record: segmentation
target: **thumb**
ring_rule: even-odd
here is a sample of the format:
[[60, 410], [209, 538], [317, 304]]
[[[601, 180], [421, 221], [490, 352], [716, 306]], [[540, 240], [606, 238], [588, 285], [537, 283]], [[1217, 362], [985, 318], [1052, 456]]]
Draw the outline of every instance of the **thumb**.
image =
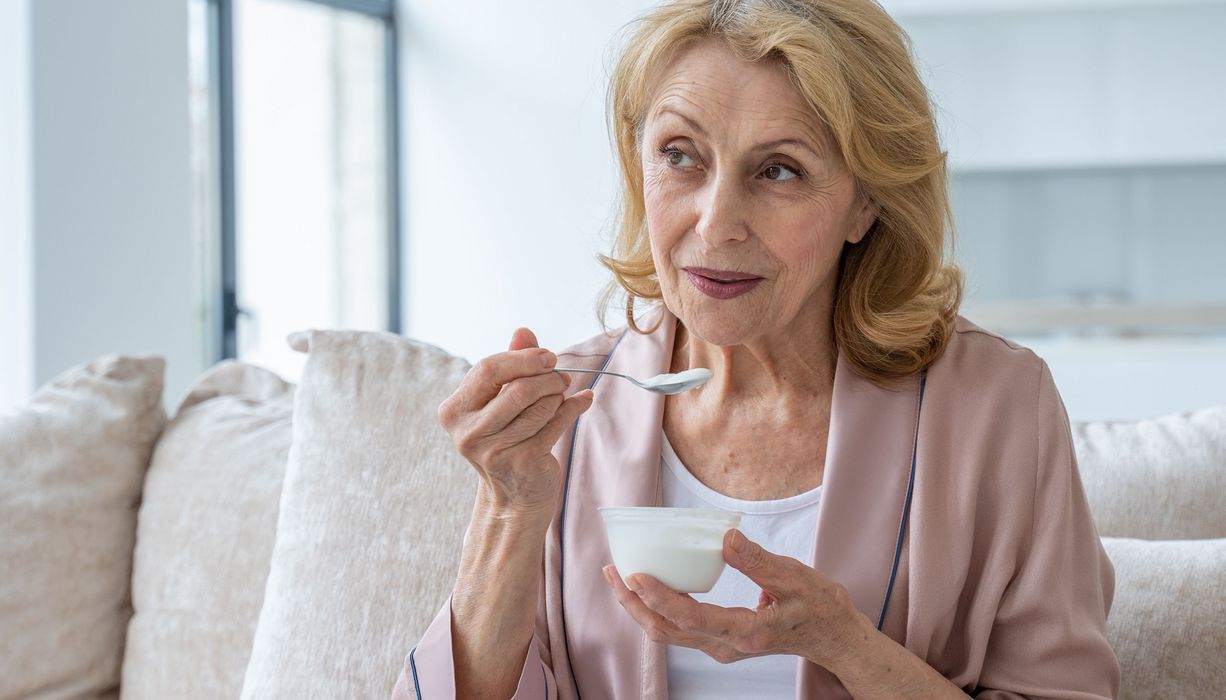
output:
[[533, 332], [526, 328], [521, 327], [514, 331], [509, 347], [509, 351], [514, 351], [532, 348], [539, 347], [537, 339]]
[[723, 550], [725, 561], [731, 566], [745, 575], [753, 581], [764, 591], [775, 597], [788, 592], [799, 582], [790, 564], [795, 560], [769, 552], [758, 544], [749, 540], [738, 530], [734, 529], [725, 534]]

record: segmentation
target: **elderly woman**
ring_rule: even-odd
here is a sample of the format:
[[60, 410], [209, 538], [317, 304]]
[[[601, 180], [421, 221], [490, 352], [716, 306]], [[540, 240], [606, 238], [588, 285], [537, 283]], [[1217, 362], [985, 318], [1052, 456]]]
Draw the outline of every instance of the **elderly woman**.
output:
[[[1114, 573], [1098, 540], [1078, 475], [1066, 415], [1043, 360], [957, 316], [961, 275], [943, 260], [949, 217], [945, 168], [930, 107], [899, 27], [871, 0], [682, 0], [664, 5], [639, 20], [613, 74], [610, 99], [625, 194], [616, 249], [604, 261], [626, 297], [626, 327], [553, 354], [521, 328], [505, 352], [482, 360], [438, 411], [441, 422], [481, 479], [453, 595], [408, 658], [395, 694], [428, 698], [943, 698], [1107, 698], [1116, 695], [1120, 673], [1105, 634]], [[742, 512], [742, 526], [725, 537], [723, 555], [731, 568], [708, 595], [682, 595], [643, 573], [614, 571], [597, 508], [630, 505], [698, 506]], [[555, 373], [556, 366], [601, 369], [642, 377], [705, 366], [715, 376], [698, 390], [664, 398], [618, 380]]]

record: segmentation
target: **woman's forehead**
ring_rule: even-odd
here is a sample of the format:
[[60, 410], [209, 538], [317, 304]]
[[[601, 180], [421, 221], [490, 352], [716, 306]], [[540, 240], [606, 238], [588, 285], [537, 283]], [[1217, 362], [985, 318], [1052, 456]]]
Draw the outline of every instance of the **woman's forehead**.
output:
[[658, 121], [678, 120], [696, 130], [746, 131], [758, 134], [769, 132], [783, 137], [784, 132], [798, 132], [814, 142], [814, 146], [820, 148], [828, 146], [829, 141], [819, 118], [792, 82], [784, 65], [776, 60], [768, 59], [752, 62], [739, 58], [722, 40], [703, 41], [685, 49], [660, 72], [644, 119], [648, 126]]

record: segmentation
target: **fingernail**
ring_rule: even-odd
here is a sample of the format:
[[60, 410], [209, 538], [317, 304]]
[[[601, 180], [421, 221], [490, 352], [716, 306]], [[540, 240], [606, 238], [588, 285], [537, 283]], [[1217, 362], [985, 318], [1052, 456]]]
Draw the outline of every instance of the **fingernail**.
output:
[[551, 352], [547, 350], [542, 350], [540, 356], [543, 368], [552, 368], [556, 363], [556, 356]]
[[628, 579], [630, 589], [637, 594], [641, 594], [643, 591], [643, 586], [641, 580], [637, 576], [633, 576]]
[[572, 378], [568, 373], [562, 372], [561, 375], [564, 381], [564, 387], [569, 387], [572, 382]]
[[747, 540], [739, 530], [733, 530], [730, 541], [731, 548], [738, 553], [743, 553], [746, 548]]

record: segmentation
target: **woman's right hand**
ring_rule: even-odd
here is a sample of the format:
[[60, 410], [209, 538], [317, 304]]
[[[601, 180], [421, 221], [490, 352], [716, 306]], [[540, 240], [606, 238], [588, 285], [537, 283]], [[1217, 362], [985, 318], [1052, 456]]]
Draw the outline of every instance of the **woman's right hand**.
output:
[[509, 351], [484, 358], [471, 369], [455, 392], [439, 406], [438, 417], [460, 454], [477, 470], [488, 505], [501, 515], [551, 518], [556, 505], [560, 468], [551, 450], [566, 428], [593, 404], [592, 391], [585, 390], [567, 398], [563, 394], [572, 381], [568, 375], [552, 371], [558, 360], [552, 352], [540, 348], [531, 330], [520, 328], [513, 335]]

